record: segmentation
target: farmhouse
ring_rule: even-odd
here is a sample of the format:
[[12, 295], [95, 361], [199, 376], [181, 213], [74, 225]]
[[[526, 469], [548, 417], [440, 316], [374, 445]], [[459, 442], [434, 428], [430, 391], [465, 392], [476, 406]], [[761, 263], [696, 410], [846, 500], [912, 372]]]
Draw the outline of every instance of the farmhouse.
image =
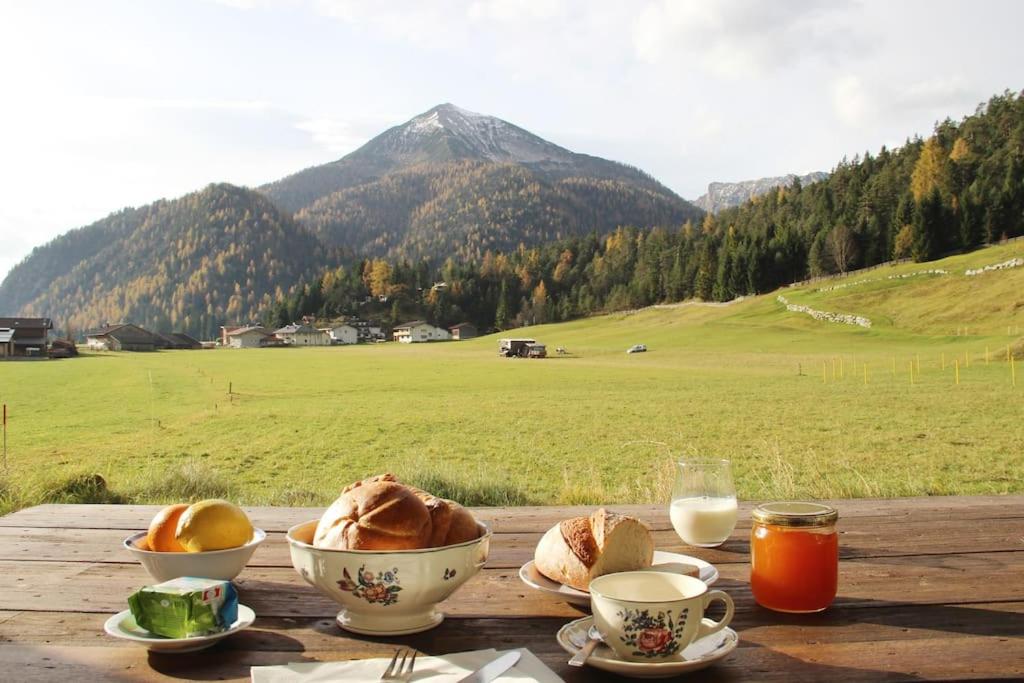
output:
[[326, 333], [334, 344], [355, 344], [359, 342], [359, 331], [355, 326], [345, 323], [327, 328], [322, 328], [321, 331]]
[[86, 346], [91, 350], [122, 351], [154, 351], [161, 348], [164, 342], [156, 335], [134, 324], [109, 325], [86, 333]]
[[160, 332], [155, 335], [159, 340], [160, 348], [174, 350], [191, 350], [203, 348], [201, 343], [197, 340], [189, 335], [181, 332]]
[[221, 331], [220, 336], [220, 345], [225, 347], [230, 345], [230, 334], [236, 331], [248, 328], [254, 326], [248, 325], [227, 325], [220, 328]]
[[[233, 348], [258, 348], [266, 345], [269, 340], [276, 339], [270, 331], [260, 326], [246, 326], [242, 327], [231, 327], [230, 331], [226, 331], [222, 334], [227, 340], [226, 346]], [[226, 330], [229, 328], [221, 328]]]
[[287, 344], [294, 346], [325, 346], [330, 345], [331, 340], [327, 333], [304, 324], [293, 323], [275, 331], [273, 334]]
[[411, 322], [395, 327], [393, 331], [393, 337], [394, 341], [405, 343], [414, 343], [447, 340], [451, 339], [451, 335], [447, 330], [435, 326], [421, 320]]
[[347, 324], [357, 329], [359, 342], [372, 342], [386, 339], [383, 328], [379, 323], [373, 322], [356, 318], [347, 320]]
[[474, 338], [478, 336], [478, 329], [471, 323], [467, 322], [463, 322], [448, 328], [452, 339], [458, 341], [470, 339]]
[[0, 358], [25, 357], [36, 357], [45, 358], [47, 354], [48, 334], [52, 327], [52, 321], [47, 318], [0, 318]]

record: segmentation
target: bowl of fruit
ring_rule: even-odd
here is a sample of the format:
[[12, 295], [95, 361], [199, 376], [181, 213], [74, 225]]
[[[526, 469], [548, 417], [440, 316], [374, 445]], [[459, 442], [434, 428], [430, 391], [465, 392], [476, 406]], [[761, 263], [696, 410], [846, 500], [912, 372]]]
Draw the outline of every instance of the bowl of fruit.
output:
[[124, 540], [124, 547], [136, 557], [155, 581], [162, 582], [181, 577], [199, 577], [211, 579], [232, 580], [240, 574], [256, 549], [267, 538], [264, 531], [254, 527], [243, 510], [230, 502], [219, 499], [210, 499], [191, 504], [179, 504], [167, 506], [158, 512], [145, 532], [136, 533]]

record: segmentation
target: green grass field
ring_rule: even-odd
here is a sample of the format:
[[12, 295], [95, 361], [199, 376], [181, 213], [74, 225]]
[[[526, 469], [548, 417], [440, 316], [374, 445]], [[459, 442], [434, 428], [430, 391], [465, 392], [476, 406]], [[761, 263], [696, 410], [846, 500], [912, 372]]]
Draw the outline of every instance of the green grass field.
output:
[[[732, 458], [739, 496], [746, 498], [890, 496], [1024, 491], [1024, 364], [1020, 360], [1024, 313], [1024, 267], [966, 278], [962, 271], [1024, 254], [1023, 242], [925, 264], [906, 264], [782, 291], [791, 302], [873, 318], [872, 330], [819, 321], [784, 309], [774, 293], [727, 306], [683, 305], [606, 316], [519, 331], [572, 354], [543, 360], [507, 360], [496, 357], [497, 335], [459, 343], [321, 348], [102, 354], [56, 362], [0, 364], [0, 400], [9, 407], [8, 468], [0, 494], [4, 509], [45, 501], [165, 502], [218, 494], [249, 504], [323, 504], [333, 499], [344, 483], [388, 470], [469, 504], [667, 502], [673, 478], [673, 460], [685, 454]], [[888, 275], [945, 268], [952, 274], [891, 280]], [[1018, 349], [1016, 388], [1005, 356], [1008, 343]], [[645, 343], [651, 351], [627, 356], [623, 351], [633, 343]], [[960, 385], [955, 384], [954, 360], [960, 363]], [[105, 477], [105, 488], [84, 474]], [[864, 281], [823, 293], [818, 289]]]

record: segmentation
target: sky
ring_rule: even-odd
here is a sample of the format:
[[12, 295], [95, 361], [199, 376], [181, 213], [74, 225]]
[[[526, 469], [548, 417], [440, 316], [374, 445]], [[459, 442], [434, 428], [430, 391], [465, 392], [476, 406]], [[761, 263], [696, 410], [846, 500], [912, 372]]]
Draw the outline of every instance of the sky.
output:
[[0, 0], [0, 279], [35, 246], [122, 208], [172, 198], [219, 181], [255, 186], [343, 156], [377, 134], [443, 102], [503, 118], [564, 147], [640, 166], [688, 200], [700, 196], [711, 183], [832, 169], [840, 159], [928, 134], [937, 120], [964, 117], [994, 94], [1022, 88], [1024, 2], [989, 0], [776, 1], [704, 0], [435, 0], [372, 2], [345, 0]]

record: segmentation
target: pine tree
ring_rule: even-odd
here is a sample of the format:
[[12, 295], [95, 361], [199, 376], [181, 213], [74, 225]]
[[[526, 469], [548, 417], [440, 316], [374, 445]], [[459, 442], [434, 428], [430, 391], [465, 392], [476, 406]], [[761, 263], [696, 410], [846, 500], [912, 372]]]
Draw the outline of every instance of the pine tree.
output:
[[944, 209], [941, 196], [938, 187], [934, 187], [924, 200], [918, 203], [914, 218], [913, 227], [912, 254], [915, 261], [919, 262], [933, 260], [938, 254], [940, 249], [941, 232], [944, 222]]
[[495, 316], [495, 327], [499, 330], [507, 329], [509, 322], [508, 299], [508, 293], [507, 280], [502, 277], [501, 286]]

